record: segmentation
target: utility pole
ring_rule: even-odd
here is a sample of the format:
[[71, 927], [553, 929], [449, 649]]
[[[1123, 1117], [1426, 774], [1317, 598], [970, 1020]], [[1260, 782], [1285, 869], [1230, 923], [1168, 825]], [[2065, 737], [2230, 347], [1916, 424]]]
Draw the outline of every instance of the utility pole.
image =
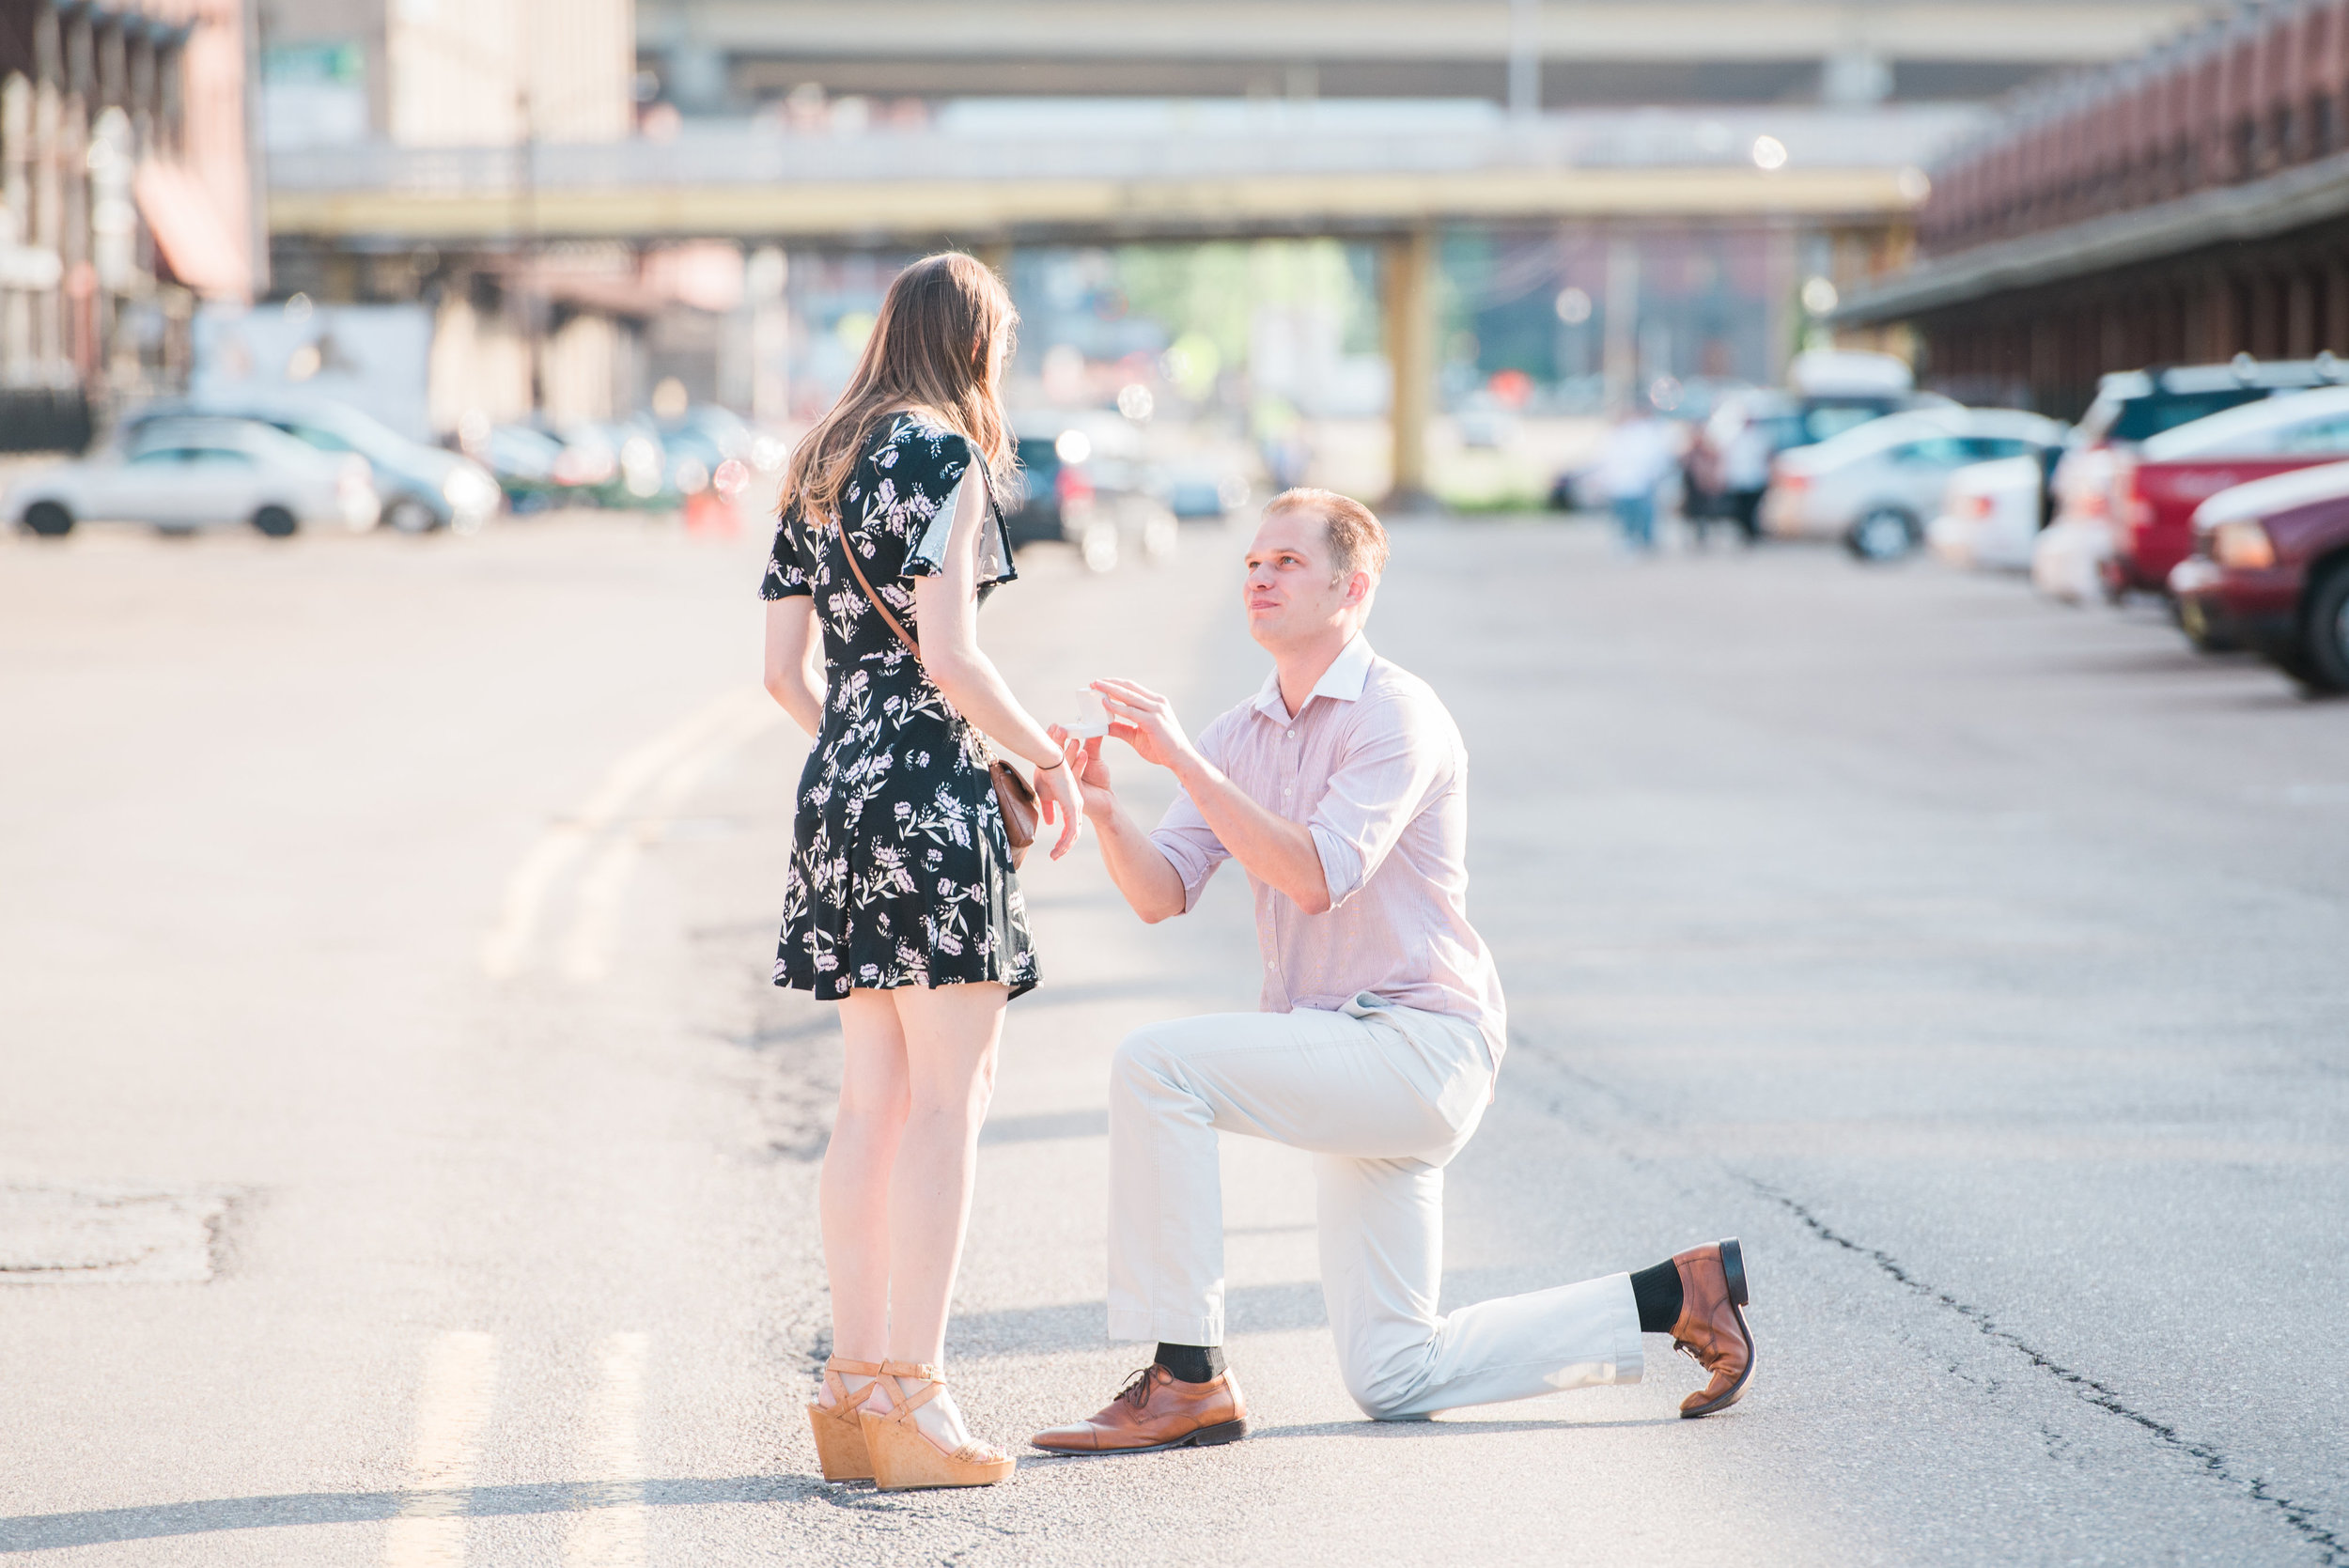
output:
[[1436, 350], [1435, 272], [1437, 262], [1436, 236], [1432, 227], [1423, 224], [1387, 242], [1383, 272], [1386, 347], [1391, 369], [1391, 488], [1383, 508], [1392, 511], [1418, 510], [1428, 505], [1429, 489], [1426, 458], [1427, 427], [1435, 413]]
[[1507, 85], [1509, 114], [1513, 119], [1525, 120], [1539, 116], [1541, 103], [1540, 0], [1510, 0], [1510, 29]]

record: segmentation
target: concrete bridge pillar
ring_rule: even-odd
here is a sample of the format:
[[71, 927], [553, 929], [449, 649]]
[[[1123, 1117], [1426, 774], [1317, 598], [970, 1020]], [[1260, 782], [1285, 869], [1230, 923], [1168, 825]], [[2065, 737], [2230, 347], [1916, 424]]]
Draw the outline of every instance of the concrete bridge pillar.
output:
[[1383, 267], [1385, 342], [1392, 373], [1391, 419], [1392, 487], [1383, 505], [1390, 510], [1416, 510], [1431, 504], [1426, 459], [1428, 426], [1434, 414], [1436, 370], [1436, 325], [1434, 306], [1435, 235], [1432, 226], [1422, 226], [1388, 241]]

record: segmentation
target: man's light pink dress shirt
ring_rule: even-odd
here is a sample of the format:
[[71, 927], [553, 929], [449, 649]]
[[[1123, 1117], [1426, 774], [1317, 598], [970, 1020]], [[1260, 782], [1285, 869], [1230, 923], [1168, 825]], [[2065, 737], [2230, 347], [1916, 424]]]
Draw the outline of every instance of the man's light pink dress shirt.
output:
[[[1498, 1064], [1505, 1046], [1505, 1005], [1493, 962], [1466, 913], [1466, 752], [1451, 717], [1427, 684], [1376, 655], [1359, 633], [1325, 673], [1297, 715], [1289, 715], [1273, 674], [1255, 697], [1214, 720], [1196, 740], [1201, 753], [1256, 802], [1283, 818], [1310, 825], [1333, 908], [1315, 916], [1252, 875], [1256, 924], [1265, 966], [1261, 1004], [1265, 1011], [1335, 1010], [1362, 991], [1398, 1006], [1462, 1017], [1480, 1029]], [[1186, 792], [1179, 793], [1151, 838], [1184, 880], [1187, 911], [1228, 852]]]

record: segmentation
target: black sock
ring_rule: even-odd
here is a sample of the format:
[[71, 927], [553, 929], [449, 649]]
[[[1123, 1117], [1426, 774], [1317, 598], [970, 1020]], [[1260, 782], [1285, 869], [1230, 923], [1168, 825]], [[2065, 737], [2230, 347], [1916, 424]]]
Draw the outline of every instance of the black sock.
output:
[[1676, 1324], [1683, 1309], [1683, 1287], [1675, 1263], [1668, 1260], [1652, 1267], [1632, 1273], [1629, 1277], [1637, 1306], [1641, 1332], [1669, 1333]]
[[1177, 1380], [1197, 1385], [1210, 1382], [1222, 1374], [1226, 1365], [1221, 1346], [1197, 1346], [1159, 1342], [1153, 1360]]

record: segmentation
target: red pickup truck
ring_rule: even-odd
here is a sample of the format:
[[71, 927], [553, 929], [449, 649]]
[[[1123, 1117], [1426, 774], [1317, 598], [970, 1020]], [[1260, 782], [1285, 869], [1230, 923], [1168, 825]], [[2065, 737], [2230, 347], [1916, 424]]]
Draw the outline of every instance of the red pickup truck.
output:
[[2194, 511], [2219, 491], [2275, 474], [2349, 458], [2349, 386], [2335, 386], [2251, 402], [2154, 436], [2135, 453], [2115, 456], [2111, 484], [2114, 552], [2105, 565], [2108, 586], [2117, 592], [2134, 589], [2166, 593], [2171, 570], [2194, 551]]
[[2318, 691], [2349, 691], [2349, 461], [2303, 470], [2243, 486], [2211, 498], [2195, 514], [2196, 552], [2174, 568], [2169, 581], [2184, 629], [2196, 643], [2229, 642], [2256, 650], [2304, 684]]

